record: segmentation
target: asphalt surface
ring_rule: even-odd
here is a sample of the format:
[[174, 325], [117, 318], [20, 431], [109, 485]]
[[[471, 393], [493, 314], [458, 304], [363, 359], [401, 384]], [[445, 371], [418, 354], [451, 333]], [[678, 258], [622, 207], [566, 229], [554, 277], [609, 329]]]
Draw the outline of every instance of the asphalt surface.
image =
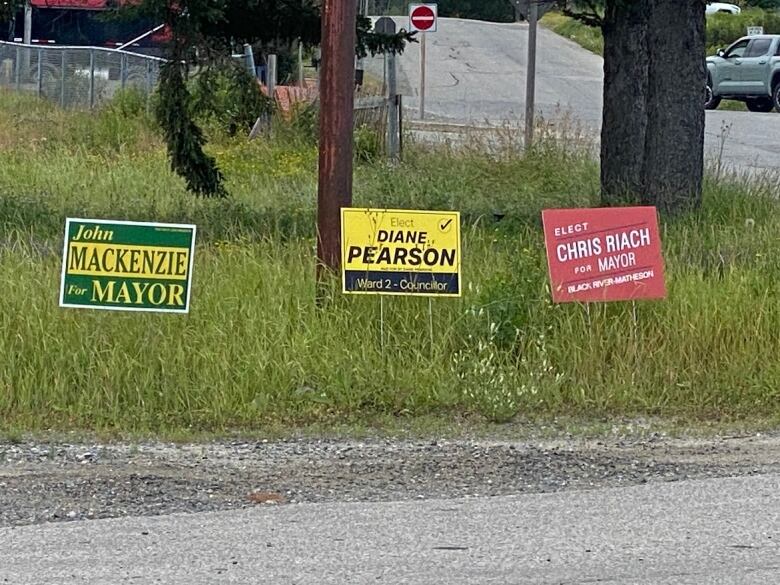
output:
[[[523, 24], [501, 24], [446, 18], [441, 19], [437, 33], [428, 33], [427, 43], [426, 94], [426, 112], [431, 118], [473, 122], [519, 120], [524, 117], [528, 27]], [[579, 119], [592, 125], [600, 123], [602, 98], [602, 59], [568, 40], [540, 27], [538, 37], [538, 52], [536, 106], [546, 117], [553, 117], [567, 110], [576, 113]], [[411, 108], [418, 108], [420, 43], [412, 43], [398, 60], [400, 91], [410, 98], [404, 104]], [[404, 19], [397, 19], [398, 26], [405, 26]]]
[[[472, 125], [511, 123], [521, 123], [524, 117], [528, 27], [524, 24], [498, 24], [456, 19], [440, 19], [438, 32], [428, 34], [426, 100], [427, 120]], [[542, 117], [559, 125], [579, 124], [597, 137], [600, 126], [602, 106], [603, 64], [602, 58], [583, 49], [573, 42], [541, 27], [538, 36], [538, 54], [536, 104]], [[724, 165], [738, 171], [759, 172], [780, 170], [780, 114], [724, 111], [707, 112], [705, 149], [710, 162], [721, 160]], [[420, 46], [412, 43], [399, 59], [399, 84], [411, 116], [418, 109]], [[368, 69], [378, 76], [382, 75], [382, 61], [375, 59], [369, 62]], [[398, 18], [398, 27], [407, 26], [405, 18]]]
[[252, 441], [178, 445], [159, 443], [74, 443], [48, 442], [0, 443], [0, 584], [237, 583], [406, 583], [421, 584], [542, 583], [750, 584], [780, 583], [780, 434], [673, 439], [637, 428], [626, 435], [618, 427], [604, 439], [580, 439], [409, 441], [399, 439]]
[[420, 502], [303, 504], [295, 506], [268, 506], [242, 511], [78, 522], [0, 529], [0, 583], [22, 584], [75, 583], [106, 584], [131, 583], [199, 584], [228, 583], [318, 584], [383, 583], [424, 585], [625, 583], [653, 585], [758, 584], [780, 583], [780, 475], [650, 484], [643, 486], [478, 499], [455, 499]]

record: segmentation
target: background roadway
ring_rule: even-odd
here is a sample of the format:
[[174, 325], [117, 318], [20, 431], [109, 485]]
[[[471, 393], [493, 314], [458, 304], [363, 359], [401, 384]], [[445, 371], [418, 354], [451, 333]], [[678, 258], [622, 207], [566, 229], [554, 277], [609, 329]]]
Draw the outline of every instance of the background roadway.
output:
[[[441, 18], [438, 32], [428, 34], [428, 53], [426, 107], [429, 121], [476, 125], [523, 122], [528, 29], [526, 24], [499, 24], [457, 19]], [[567, 124], [581, 126], [597, 137], [600, 126], [602, 106], [603, 60], [569, 40], [541, 27], [539, 31], [536, 104], [543, 117], [561, 126]], [[739, 171], [775, 171], [780, 168], [780, 113], [761, 114], [718, 110], [707, 112], [705, 151], [710, 161], [716, 160], [722, 144], [724, 165]], [[399, 59], [400, 92], [407, 96], [405, 105], [416, 112], [418, 106], [420, 45], [412, 43]], [[382, 77], [382, 59], [369, 59], [368, 70], [377, 76]], [[407, 27], [406, 18], [395, 18], [399, 27]]]

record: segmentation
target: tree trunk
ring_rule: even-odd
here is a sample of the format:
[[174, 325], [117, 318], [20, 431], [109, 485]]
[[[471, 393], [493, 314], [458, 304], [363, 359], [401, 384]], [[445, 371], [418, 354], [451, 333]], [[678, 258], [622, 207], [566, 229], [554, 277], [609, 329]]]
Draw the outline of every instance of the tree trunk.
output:
[[604, 49], [604, 101], [601, 141], [601, 176], [602, 204], [609, 205], [640, 201], [643, 195], [643, 178], [647, 116], [646, 108], [648, 75], [647, 48], [647, 0], [626, 1], [622, 0], [607, 0], [603, 25]]
[[703, 89], [706, 78], [705, 51], [705, 0], [648, 0], [651, 6], [648, 30], [649, 59], [647, 109], [648, 120], [645, 140], [644, 195], [642, 201], [647, 204], [656, 205], [662, 213], [672, 214], [696, 208], [701, 205], [702, 189], [705, 112], [703, 106]]

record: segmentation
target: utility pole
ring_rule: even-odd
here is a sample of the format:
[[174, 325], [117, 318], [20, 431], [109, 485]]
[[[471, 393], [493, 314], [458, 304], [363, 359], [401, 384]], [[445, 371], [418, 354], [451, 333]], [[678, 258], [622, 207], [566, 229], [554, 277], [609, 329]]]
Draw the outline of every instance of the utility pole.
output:
[[339, 269], [341, 252], [340, 231], [340, 208], [352, 206], [353, 144], [353, 108], [355, 76], [356, 12], [357, 6], [355, 0], [323, 0], [322, 13], [322, 62], [320, 84], [320, 133], [318, 203], [317, 270], [318, 281], [323, 282], [326, 272]]
[[528, 24], [529, 28], [528, 39], [528, 54], [526, 88], [525, 142], [525, 148], [527, 152], [533, 145], [534, 130], [535, 100], [536, 63], [537, 43], [538, 15], [538, 5], [536, 0], [531, 0], [528, 12]]

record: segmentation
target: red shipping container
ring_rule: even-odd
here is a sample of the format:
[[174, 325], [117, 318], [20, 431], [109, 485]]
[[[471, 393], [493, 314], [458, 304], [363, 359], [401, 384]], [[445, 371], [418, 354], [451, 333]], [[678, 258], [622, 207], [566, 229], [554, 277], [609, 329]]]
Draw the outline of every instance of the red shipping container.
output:
[[99, 10], [104, 10], [109, 8], [108, 4], [108, 0], [31, 0], [31, 5], [37, 8], [68, 9]]

